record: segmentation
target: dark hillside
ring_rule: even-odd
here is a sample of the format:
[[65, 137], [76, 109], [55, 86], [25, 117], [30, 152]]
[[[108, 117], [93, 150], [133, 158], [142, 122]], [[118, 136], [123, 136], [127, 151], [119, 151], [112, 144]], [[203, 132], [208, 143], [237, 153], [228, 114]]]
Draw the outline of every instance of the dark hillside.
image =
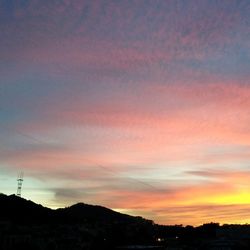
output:
[[131, 247], [142, 249], [150, 249], [166, 249], [205, 250], [216, 249], [239, 250], [250, 250], [250, 227], [248, 224], [244, 225], [223, 225], [221, 226], [217, 223], [209, 223], [198, 227], [177, 225], [174, 226], [158, 225], [149, 220], [116, 212], [110, 209], [100, 206], [91, 205], [80, 203], [68, 207], [55, 210], [44, 207], [35, 203], [13, 195], [8, 196], [0, 193], [0, 249], [7, 250], [21, 249], [30, 250], [100, 250], [125, 249], [131, 249]]
[[8, 250], [16, 248], [16, 243], [19, 249], [33, 249], [101, 249], [111, 249], [118, 245], [135, 244], [148, 244], [154, 242], [154, 226], [152, 221], [141, 218], [119, 213], [107, 208], [100, 206], [88, 205], [83, 203], [79, 203], [69, 207], [53, 210], [42, 206], [14, 195], [9, 196], [2, 194], [0, 196], [0, 206], [1, 210], [0, 221], [0, 249]]
[[2, 194], [0, 194], [0, 207], [1, 211], [0, 215], [0, 219], [10, 221], [14, 223], [18, 223], [23, 222], [21, 223], [36, 222], [46, 222], [50, 219], [52, 218], [53, 210], [50, 209], [37, 204], [31, 201], [27, 200], [26, 200], [15, 195], [11, 195], [9, 196]]

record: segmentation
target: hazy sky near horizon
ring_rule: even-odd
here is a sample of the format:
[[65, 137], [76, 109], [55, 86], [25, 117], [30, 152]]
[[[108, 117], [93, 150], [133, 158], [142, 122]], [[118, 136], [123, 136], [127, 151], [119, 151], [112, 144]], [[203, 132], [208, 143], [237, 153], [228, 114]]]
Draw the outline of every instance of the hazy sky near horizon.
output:
[[92, 204], [99, 204], [126, 213], [144, 216], [158, 223], [173, 224], [198, 224], [214, 221], [222, 223], [250, 223], [250, 14], [250, 0], [244, 0], [165, 0], [111, 0], [107, 1], [47, 0], [0, 0], [0, 191], [7, 194], [16, 193], [16, 178], [19, 171], [24, 171], [23, 196], [53, 208], [69, 205], [79, 201]]

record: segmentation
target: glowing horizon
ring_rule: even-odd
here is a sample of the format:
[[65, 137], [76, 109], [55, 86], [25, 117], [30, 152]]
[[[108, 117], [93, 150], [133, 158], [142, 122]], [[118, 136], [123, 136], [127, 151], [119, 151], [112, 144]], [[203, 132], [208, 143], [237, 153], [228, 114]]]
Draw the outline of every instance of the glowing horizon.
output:
[[250, 155], [250, 70], [250, 16], [250, 1], [157, 1], [65, 1], [13, 1], [1, 0], [0, 5], [0, 165], [0, 192], [11, 194], [16, 191], [16, 177], [19, 171], [24, 170], [23, 197], [50, 207], [62, 207], [78, 202], [102, 205], [120, 211], [142, 216], [162, 224], [188, 224], [197, 225], [209, 222], [230, 223], [250, 223], [250, 169], [249, 165]]

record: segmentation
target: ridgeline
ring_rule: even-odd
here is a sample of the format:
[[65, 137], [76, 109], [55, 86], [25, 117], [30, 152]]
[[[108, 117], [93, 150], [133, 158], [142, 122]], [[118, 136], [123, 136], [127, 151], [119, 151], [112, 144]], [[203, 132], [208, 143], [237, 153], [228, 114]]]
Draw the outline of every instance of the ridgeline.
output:
[[173, 226], [157, 225], [153, 221], [116, 212], [108, 208], [80, 203], [64, 208], [54, 210], [19, 197], [14, 195], [8, 196], [0, 193], [0, 249], [5, 250], [46, 250], [101, 250], [124, 249], [140, 249], [193, 250], [198, 249], [207, 250], [211, 249], [216, 250], [220, 249], [233, 250], [250, 250], [250, 225], [225, 225], [221, 226], [217, 223], [209, 223], [198, 227], [177, 225]]

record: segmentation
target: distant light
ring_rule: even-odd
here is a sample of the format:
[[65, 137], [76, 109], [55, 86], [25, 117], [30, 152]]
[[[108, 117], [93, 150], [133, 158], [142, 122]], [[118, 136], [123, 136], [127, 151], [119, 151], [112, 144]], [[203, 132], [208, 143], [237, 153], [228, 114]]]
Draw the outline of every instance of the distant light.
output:
[[161, 238], [157, 238], [158, 243], [159, 242], [163, 241], [163, 239]]
[[177, 236], [174, 238], [178, 239], [180, 237]]

